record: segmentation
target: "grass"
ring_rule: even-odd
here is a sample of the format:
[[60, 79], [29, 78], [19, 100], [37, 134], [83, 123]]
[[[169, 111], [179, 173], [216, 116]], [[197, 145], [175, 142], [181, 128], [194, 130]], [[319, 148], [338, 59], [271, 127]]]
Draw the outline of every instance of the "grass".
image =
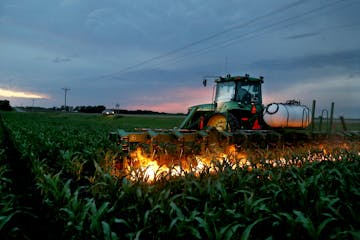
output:
[[25, 113], [15, 112], [9, 112], [5, 114], [10, 118], [15, 120], [24, 125], [35, 122], [39, 124], [44, 124], [56, 127], [60, 122], [63, 127], [65, 127], [81, 129], [94, 128], [102, 130], [107, 134], [112, 130], [120, 128], [128, 131], [132, 131], [136, 128], [173, 128], [179, 126], [185, 116], [177, 115], [127, 115], [105, 116], [98, 114], [65, 113], [61, 112], [55, 113], [29, 112]]
[[[349, 130], [360, 130], [360, 119], [345, 119], [345, 125], [348, 131]], [[326, 131], [328, 129], [329, 125], [329, 120], [323, 120], [322, 123], [321, 127], [320, 125], [320, 121], [317, 117], [314, 122], [315, 122], [315, 130], [319, 130], [320, 128], [324, 131]], [[334, 130], [337, 131], [344, 131], [343, 126], [340, 120], [341, 119], [334, 119], [333, 123], [334, 125]]]

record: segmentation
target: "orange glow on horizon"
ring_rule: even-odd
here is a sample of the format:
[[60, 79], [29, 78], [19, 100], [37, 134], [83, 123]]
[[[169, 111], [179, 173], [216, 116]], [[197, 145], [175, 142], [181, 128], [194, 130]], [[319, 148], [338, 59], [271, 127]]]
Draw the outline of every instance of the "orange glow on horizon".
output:
[[154, 105], [145, 105], [129, 106], [128, 109], [131, 110], [149, 110], [157, 112], [174, 113], [186, 113], [189, 106], [185, 106], [185, 105], [179, 102], [172, 102], [170, 103], [166, 103]]
[[34, 93], [28, 92], [19, 91], [7, 90], [0, 88], [0, 96], [5, 97], [23, 98], [41, 99], [45, 99], [49, 98], [49, 97], [43, 94]]
[[132, 105], [127, 107], [130, 110], [149, 110], [158, 112], [175, 113], [187, 113], [188, 108], [195, 105], [206, 104], [211, 103], [212, 99], [212, 93], [213, 89], [210, 87], [205, 88], [183, 88], [173, 89], [164, 93], [162, 99], [161, 103]]

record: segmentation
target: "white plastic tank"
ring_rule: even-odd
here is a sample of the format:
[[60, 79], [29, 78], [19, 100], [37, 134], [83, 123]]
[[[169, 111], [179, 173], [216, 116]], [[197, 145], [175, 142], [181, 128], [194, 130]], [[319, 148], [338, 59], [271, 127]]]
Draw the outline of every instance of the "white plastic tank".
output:
[[276, 128], [305, 128], [309, 126], [311, 122], [311, 112], [308, 107], [299, 104], [289, 103], [271, 103], [265, 107], [263, 113], [263, 117], [264, 121], [269, 127]]

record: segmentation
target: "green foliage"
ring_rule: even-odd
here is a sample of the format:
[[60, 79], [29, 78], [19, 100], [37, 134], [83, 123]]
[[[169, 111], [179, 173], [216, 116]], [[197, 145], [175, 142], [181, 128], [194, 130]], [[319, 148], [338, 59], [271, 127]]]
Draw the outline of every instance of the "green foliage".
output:
[[16, 202], [16, 197], [11, 191], [11, 187], [12, 183], [11, 179], [7, 175], [9, 170], [5, 166], [1, 166], [0, 169], [0, 236], [2, 239], [17, 236], [19, 229], [14, 225], [13, 220], [15, 215], [21, 212], [18, 208]]
[[[27, 113], [8, 113], [4, 115], [5, 124], [13, 136], [13, 140], [23, 162], [29, 163], [36, 190], [39, 197], [37, 217], [56, 230], [56, 234], [50, 235], [52, 239], [285, 239], [354, 239], [359, 237], [360, 187], [360, 152], [358, 143], [349, 143], [350, 146], [333, 148], [331, 152], [323, 155], [323, 151], [315, 148], [282, 149], [272, 152], [260, 149], [251, 153], [253, 171], [226, 163], [216, 163], [216, 173], [210, 174], [210, 169], [206, 168], [200, 173], [184, 173], [180, 176], [160, 175], [156, 181], [150, 184], [143, 181], [143, 173], [139, 172], [138, 178], [131, 181], [125, 177], [115, 177], [111, 175], [111, 163], [117, 156], [117, 147], [108, 140], [108, 133], [117, 128], [123, 128], [131, 130], [135, 127], [170, 127], [181, 119], [173, 117], [158, 118], [140, 117], [104, 118], [95, 115]], [[19, 213], [14, 205], [16, 197], [10, 190], [12, 180], [17, 175], [11, 176], [4, 165], [0, 165], [0, 231], [18, 231], [10, 222]], [[0, 159], [6, 159], [4, 151], [0, 149]], [[255, 168], [259, 162], [263, 164], [261, 168]], [[276, 161], [269, 163], [265, 161], [270, 158]], [[323, 160], [314, 162], [314, 158]]]

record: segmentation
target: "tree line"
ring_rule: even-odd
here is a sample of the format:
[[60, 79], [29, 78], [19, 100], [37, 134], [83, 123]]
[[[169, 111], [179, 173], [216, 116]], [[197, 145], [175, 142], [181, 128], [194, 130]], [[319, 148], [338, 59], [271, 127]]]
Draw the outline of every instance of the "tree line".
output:
[[11, 105], [10, 107], [10, 102], [7, 100], [0, 100], [0, 110], [7, 111], [11, 111], [12, 109]]

